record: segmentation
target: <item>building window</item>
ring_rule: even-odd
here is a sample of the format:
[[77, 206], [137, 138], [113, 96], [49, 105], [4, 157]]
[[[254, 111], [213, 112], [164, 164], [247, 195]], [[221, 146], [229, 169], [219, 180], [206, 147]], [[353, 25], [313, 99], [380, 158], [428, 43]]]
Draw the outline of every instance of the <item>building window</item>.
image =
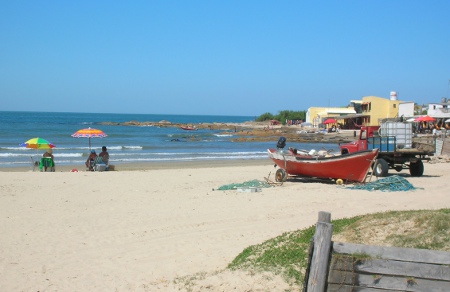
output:
[[363, 102], [361, 105], [362, 112], [370, 112], [371, 110], [371, 102]]
[[393, 108], [396, 108], [396, 104], [393, 104]]

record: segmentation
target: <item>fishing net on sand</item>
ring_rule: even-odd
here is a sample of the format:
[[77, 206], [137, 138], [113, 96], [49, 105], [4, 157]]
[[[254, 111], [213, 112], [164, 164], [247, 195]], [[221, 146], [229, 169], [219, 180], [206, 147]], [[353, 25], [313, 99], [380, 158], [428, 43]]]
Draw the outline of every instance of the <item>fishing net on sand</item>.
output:
[[371, 191], [379, 190], [385, 192], [394, 192], [414, 190], [417, 189], [412, 184], [402, 177], [396, 175], [388, 177], [364, 184], [356, 185], [349, 187], [345, 187], [348, 189], [355, 189]]
[[256, 180], [250, 180], [252, 181], [248, 181], [241, 183], [234, 183], [226, 185], [221, 186], [216, 190], [237, 190], [237, 188], [246, 187], [247, 187], [268, 188], [272, 186], [267, 183], [268, 182]]

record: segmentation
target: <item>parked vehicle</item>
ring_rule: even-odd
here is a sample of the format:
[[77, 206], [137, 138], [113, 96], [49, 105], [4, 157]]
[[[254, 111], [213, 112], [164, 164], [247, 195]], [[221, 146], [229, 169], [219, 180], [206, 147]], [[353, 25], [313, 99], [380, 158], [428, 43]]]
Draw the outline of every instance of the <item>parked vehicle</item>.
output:
[[423, 161], [430, 160], [430, 156], [434, 156], [434, 152], [425, 151], [413, 147], [412, 137], [413, 139], [412, 126], [410, 123], [396, 122], [386, 122], [378, 126], [361, 126], [358, 140], [350, 143], [340, 145], [341, 154], [345, 154], [378, 148], [379, 150], [376, 162], [373, 168], [373, 174], [379, 177], [383, 177], [387, 176], [389, 169], [395, 169], [398, 173], [404, 169], [409, 169], [411, 176], [419, 177], [423, 175], [424, 169]]

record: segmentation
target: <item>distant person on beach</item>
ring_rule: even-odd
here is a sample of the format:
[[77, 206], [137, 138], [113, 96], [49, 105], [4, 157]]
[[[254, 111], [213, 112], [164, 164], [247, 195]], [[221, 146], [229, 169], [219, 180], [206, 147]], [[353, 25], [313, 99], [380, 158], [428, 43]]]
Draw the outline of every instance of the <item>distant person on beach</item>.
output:
[[96, 150], [91, 150], [91, 152], [85, 164], [87, 168], [89, 171], [93, 171], [94, 170], [92, 166], [93, 164], [93, 163], [97, 157], [97, 155], [95, 151]]
[[[54, 157], [52, 153], [52, 149], [48, 149], [43, 155], [44, 158], [51, 158], [52, 164], [53, 166], [51, 168], [53, 172], [55, 169], [54, 165], [55, 165], [54, 161]], [[44, 171], [48, 171], [47, 170], [48, 165], [44, 164]]]
[[102, 146], [102, 151], [99, 155], [102, 159], [102, 160], [106, 165], [108, 169], [109, 161], [109, 153], [107, 152], [107, 148], [106, 146]]

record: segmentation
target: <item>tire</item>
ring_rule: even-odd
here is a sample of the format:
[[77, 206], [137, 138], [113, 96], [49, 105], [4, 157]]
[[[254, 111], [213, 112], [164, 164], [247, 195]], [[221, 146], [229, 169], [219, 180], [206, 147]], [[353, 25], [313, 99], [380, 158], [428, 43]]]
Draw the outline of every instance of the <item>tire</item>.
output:
[[410, 163], [410, 172], [411, 176], [415, 177], [419, 177], [423, 175], [424, 170], [424, 166], [422, 161], [420, 160], [415, 163]]
[[287, 174], [285, 170], [280, 168], [280, 169], [277, 170], [275, 176], [275, 180], [278, 182], [285, 182], [287, 179]]
[[386, 177], [388, 173], [389, 167], [388, 163], [383, 159], [377, 159], [375, 165], [373, 169], [374, 175], [377, 177]]

